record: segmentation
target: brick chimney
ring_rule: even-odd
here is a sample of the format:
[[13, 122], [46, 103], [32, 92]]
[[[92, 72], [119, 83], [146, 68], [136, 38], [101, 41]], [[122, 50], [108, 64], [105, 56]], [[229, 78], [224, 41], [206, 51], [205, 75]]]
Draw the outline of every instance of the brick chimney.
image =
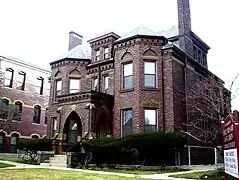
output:
[[82, 42], [83, 36], [76, 33], [72, 31], [70, 32], [69, 33], [69, 45], [68, 49], [69, 51], [75, 47], [81, 44], [82, 44]]
[[192, 57], [193, 57], [193, 43], [191, 37], [191, 20], [190, 7], [189, 0], [177, 0], [178, 12], [178, 18], [179, 36], [179, 47]]

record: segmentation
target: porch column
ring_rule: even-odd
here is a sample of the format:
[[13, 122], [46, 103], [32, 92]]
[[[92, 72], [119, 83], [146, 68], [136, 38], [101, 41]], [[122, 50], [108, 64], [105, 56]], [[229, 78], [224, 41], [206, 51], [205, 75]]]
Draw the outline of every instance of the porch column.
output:
[[94, 104], [90, 102], [91, 103], [86, 104], [85, 107], [87, 109], [89, 109], [89, 113], [88, 124], [88, 132], [92, 132], [92, 126], [91, 128], [92, 122], [92, 112], [94, 108], [95, 110], [95, 105]]

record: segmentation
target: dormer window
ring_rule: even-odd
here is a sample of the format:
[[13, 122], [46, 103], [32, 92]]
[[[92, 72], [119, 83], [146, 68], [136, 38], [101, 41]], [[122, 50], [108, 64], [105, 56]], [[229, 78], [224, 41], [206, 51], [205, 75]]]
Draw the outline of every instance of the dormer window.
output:
[[100, 50], [96, 50], [96, 54], [95, 59], [96, 62], [100, 60]]
[[106, 47], [104, 49], [104, 59], [108, 59], [109, 57], [109, 49], [110, 48]]

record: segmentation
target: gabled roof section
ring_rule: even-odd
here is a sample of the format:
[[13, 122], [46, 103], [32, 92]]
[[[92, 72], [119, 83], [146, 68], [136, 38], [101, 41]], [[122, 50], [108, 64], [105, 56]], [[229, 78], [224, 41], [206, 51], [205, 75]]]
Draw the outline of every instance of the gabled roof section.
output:
[[58, 60], [67, 58], [78, 59], [91, 59], [91, 49], [88, 43], [85, 43], [78, 45], [69, 51], [59, 57]]
[[35, 69], [38, 70], [48, 73], [52, 72], [51, 71], [50, 69], [41, 67], [41, 66], [36, 65], [29, 62], [24, 61], [20, 59], [10, 56], [0, 56], [0, 59], [2, 59], [9, 62], [16, 63], [20, 65], [22, 65], [26, 67], [30, 67]]
[[120, 35], [113, 29], [106, 29], [106, 30], [99, 34], [95, 36], [86, 42], [92, 43], [96, 41], [100, 40], [106, 37], [111, 36], [115, 37], [116, 39], [120, 38]]
[[164, 29], [158, 32], [158, 34], [167, 38], [170, 38], [175, 37], [179, 35], [179, 29], [178, 25], [175, 25], [169, 28], [165, 29]]
[[131, 37], [139, 35], [152, 36], [159, 36], [159, 34], [151, 30], [147, 27], [145, 25], [141, 25], [137, 27], [131, 31], [125, 34], [120, 38], [117, 40], [115, 41], [117, 42], [122, 40], [127, 39]]

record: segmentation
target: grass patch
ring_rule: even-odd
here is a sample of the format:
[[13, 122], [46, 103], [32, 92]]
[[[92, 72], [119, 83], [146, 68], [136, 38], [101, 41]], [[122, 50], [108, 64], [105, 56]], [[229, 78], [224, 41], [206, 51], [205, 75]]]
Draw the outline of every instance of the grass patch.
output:
[[[214, 178], [212, 179], [216, 179], [219, 178], [219, 180], [221, 175], [219, 175], [221, 171], [213, 170], [209, 170], [211, 171], [204, 171], [189, 173], [182, 174], [172, 175], [168, 176], [171, 177], [179, 178], [194, 179], [211, 179], [208, 177], [212, 177], [213, 176]], [[217, 178], [215, 178], [216, 175]]]
[[139, 178], [132, 178], [124, 177], [109, 175], [102, 175], [91, 173], [85, 173], [73, 171], [56, 170], [50, 169], [13, 169], [9, 170], [5, 169], [4, 170], [0, 170], [0, 175], [1, 179], [8, 180], [17, 180], [15, 179], [22, 180], [43, 180], [41, 179], [48, 180], [79, 180], [77, 179], [86, 180], [134, 180], [143, 180]]
[[91, 168], [89, 169], [100, 171], [112, 172], [121, 173], [130, 174], [141, 175], [158, 174], [168, 173], [175, 172], [187, 171], [188, 170], [177, 168], [168, 169], [156, 170], [135, 170], [119, 169], [115, 169], [99, 168]]
[[14, 157], [0, 157], [0, 160], [7, 161], [16, 162], [20, 163], [27, 164], [39, 165], [40, 164], [36, 161], [33, 161], [29, 158], [24, 158], [23, 160], [20, 156], [20, 158]]
[[6, 164], [4, 163], [0, 163], [0, 168], [15, 167], [15, 165]]

